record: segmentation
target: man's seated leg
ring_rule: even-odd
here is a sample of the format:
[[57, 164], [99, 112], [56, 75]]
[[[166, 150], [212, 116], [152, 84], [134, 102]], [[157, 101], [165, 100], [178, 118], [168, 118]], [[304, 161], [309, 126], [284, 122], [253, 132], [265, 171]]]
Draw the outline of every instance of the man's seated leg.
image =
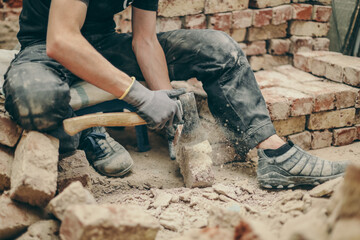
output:
[[170, 77], [174, 79], [188, 79], [194, 76], [203, 83], [204, 90], [207, 92], [210, 111], [233, 135], [231, 137], [244, 155], [248, 150], [258, 146], [264, 150], [259, 150], [260, 157], [258, 175], [261, 187], [290, 187], [307, 184], [314, 185], [339, 176], [345, 171], [346, 163], [333, 163], [329, 161], [321, 160], [305, 152], [297, 146], [293, 146], [292, 143], [286, 144], [277, 136], [269, 115], [266, 104], [247, 59], [237, 43], [224, 32], [210, 30], [179, 30], [158, 35], [159, 39], [164, 48], [168, 60]]
[[[131, 169], [133, 162], [129, 154], [120, 144], [116, 142], [104, 131], [96, 129], [88, 130], [83, 134], [78, 134], [74, 136], [70, 136], [65, 133], [62, 127], [62, 123], [63, 119], [75, 116], [69, 104], [70, 97], [68, 81], [65, 76], [67, 74], [62, 73], [63, 67], [46, 56], [45, 46], [41, 47], [34, 46], [36, 49], [23, 50], [15, 59], [5, 77], [4, 90], [6, 98], [5, 105], [6, 109], [12, 116], [14, 120], [26, 130], [33, 130], [43, 132], [52, 135], [60, 140], [60, 153], [70, 152], [76, 150], [80, 143], [88, 141], [88, 136], [92, 133], [98, 137], [93, 138], [92, 144], [83, 149], [93, 158], [89, 160], [100, 173], [111, 176], [121, 176], [127, 173]], [[38, 62], [30, 62], [33, 58]], [[59, 67], [54, 70], [54, 66]]]

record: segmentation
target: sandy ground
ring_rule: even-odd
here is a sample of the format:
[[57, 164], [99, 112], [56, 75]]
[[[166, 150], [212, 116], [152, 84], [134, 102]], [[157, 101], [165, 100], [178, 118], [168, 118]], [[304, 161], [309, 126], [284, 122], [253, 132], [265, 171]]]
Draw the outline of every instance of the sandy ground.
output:
[[[278, 237], [282, 225], [288, 220], [304, 213], [308, 207], [305, 199], [303, 206], [287, 211], [284, 206], [284, 200], [289, 199], [297, 193], [301, 195], [302, 199], [310, 198], [306, 189], [271, 191], [260, 189], [256, 179], [256, 159], [240, 163], [232, 163], [220, 166], [214, 166], [216, 181], [212, 188], [197, 189], [189, 189], [185, 188], [177, 163], [169, 160], [166, 141], [160, 134], [150, 133], [150, 139], [152, 150], [145, 153], [136, 152], [136, 142], [134, 130], [130, 129], [125, 130], [109, 129], [109, 133], [129, 151], [135, 162], [132, 172], [123, 178], [106, 178], [92, 171], [92, 191], [99, 203], [132, 204], [140, 206], [149, 213], [159, 219], [162, 227], [156, 239], [163, 240], [179, 236], [185, 231], [192, 228], [201, 228], [208, 225], [209, 210], [213, 209], [218, 206], [230, 208], [236, 206], [244, 208], [245, 213], [265, 222]], [[350, 145], [342, 147], [333, 147], [317, 150], [312, 150], [311, 153], [320, 157], [335, 161], [344, 159], [353, 160], [360, 160], [360, 142], [356, 142]]]

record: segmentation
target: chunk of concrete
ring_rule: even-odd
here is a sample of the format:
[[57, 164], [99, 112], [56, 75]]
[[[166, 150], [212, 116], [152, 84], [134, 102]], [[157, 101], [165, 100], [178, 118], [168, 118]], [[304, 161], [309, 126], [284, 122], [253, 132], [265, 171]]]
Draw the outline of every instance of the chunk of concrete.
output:
[[56, 186], [58, 171], [57, 172], [58, 156], [59, 140], [51, 136], [33, 131], [24, 133], [16, 149], [12, 167], [10, 196], [12, 199], [38, 206], [44, 207], [54, 197], [56, 190]]
[[28, 205], [12, 201], [8, 195], [9, 194], [4, 194], [0, 196], [0, 239], [12, 239], [17, 236], [24, 232], [28, 226], [40, 220], [41, 220], [42, 214], [41, 210], [35, 207], [28, 206]]
[[212, 161], [209, 155], [212, 151], [212, 149], [209, 142], [207, 140], [192, 146], [183, 146], [180, 150], [180, 156], [177, 156], [177, 161], [179, 164], [181, 173], [183, 176], [186, 187], [192, 188], [199, 187], [208, 187], [213, 185], [214, 179], [214, 174], [212, 170]]
[[31, 225], [25, 233], [18, 238], [16, 239], [19, 240], [60, 240], [59, 233], [60, 226], [60, 222], [59, 222], [55, 220], [42, 220]]
[[136, 206], [114, 205], [75, 205], [70, 207], [69, 207], [65, 214], [64, 219], [60, 228], [60, 237], [64, 240], [95, 239], [104, 240], [110, 239], [143, 240], [154, 240], [160, 228], [158, 221], [153, 217], [145, 212], [140, 208]]
[[309, 192], [310, 196], [315, 197], [330, 197], [334, 191], [335, 188], [342, 182], [343, 182], [343, 177], [339, 177], [339, 178], [334, 179], [326, 182], [318, 186], [317, 186], [310, 191]]
[[22, 128], [14, 122], [8, 114], [0, 112], [0, 144], [2, 144], [10, 147], [14, 147], [18, 141], [20, 137], [22, 132]]
[[14, 155], [13, 149], [5, 147], [0, 145], [0, 191], [6, 190], [10, 188], [11, 166], [13, 161]]
[[324, 240], [328, 239], [327, 217], [324, 211], [318, 209], [314, 209], [306, 214], [296, 218], [290, 220], [286, 222], [282, 228], [280, 233], [281, 239], [285, 240], [292, 239], [315, 240]]
[[79, 204], [96, 204], [96, 200], [95, 199], [89, 191], [85, 189], [79, 181], [71, 183], [63, 192], [62, 192], [50, 201], [47, 207], [48, 210], [53, 214], [60, 220], [64, 220], [65, 211], [69, 206]]
[[58, 168], [59, 168], [57, 184], [58, 192], [62, 192], [67, 186], [76, 181], [80, 181], [84, 187], [91, 188], [91, 180], [89, 171], [90, 168], [88, 160], [86, 158], [85, 152], [81, 150], [77, 150], [75, 153], [69, 154], [64, 154], [60, 156]]

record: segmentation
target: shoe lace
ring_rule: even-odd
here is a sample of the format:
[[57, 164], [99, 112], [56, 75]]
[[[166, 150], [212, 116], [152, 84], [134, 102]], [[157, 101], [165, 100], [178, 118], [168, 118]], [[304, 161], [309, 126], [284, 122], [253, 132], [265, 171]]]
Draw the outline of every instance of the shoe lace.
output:
[[99, 133], [93, 132], [89, 134], [88, 134], [84, 140], [83, 145], [86, 149], [90, 150], [91, 149], [96, 156], [101, 157], [105, 156], [111, 152], [112, 150], [109, 144], [107, 144], [106, 138], [106, 134], [102, 133]]

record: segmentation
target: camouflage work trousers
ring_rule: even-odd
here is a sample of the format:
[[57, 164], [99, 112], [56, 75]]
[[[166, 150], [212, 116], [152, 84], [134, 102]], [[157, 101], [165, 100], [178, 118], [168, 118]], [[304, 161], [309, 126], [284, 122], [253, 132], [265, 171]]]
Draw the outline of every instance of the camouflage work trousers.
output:
[[[244, 54], [237, 43], [225, 33], [212, 30], [178, 30], [158, 34], [159, 41], [165, 53], [171, 80], [184, 80], [195, 77], [203, 83], [203, 87], [208, 95], [208, 102], [211, 113], [229, 130], [250, 149], [275, 133], [274, 128], [268, 113], [265, 102], [257, 84], [254, 75]], [[60, 64], [47, 56], [45, 43], [26, 47], [19, 52], [5, 75], [4, 91], [6, 96], [6, 109], [11, 114], [15, 121], [25, 129], [43, 131], [60, 139], [60, 151], [64, 152], [76, 149], [79, 143], [79, 135], [71, 137], [62, 130], [62, 121], [75, 115], [69, 104], [70, 98], [69, 87], [78, 78]], [[131, 76], [135, 76], [139, 80], [144, 80], [132, 48], [132, 34], [123, 34], [111, 33], [106, 35], [99, 35], [85, 36], [90, 43], [110, 62], [116, 67]]]

